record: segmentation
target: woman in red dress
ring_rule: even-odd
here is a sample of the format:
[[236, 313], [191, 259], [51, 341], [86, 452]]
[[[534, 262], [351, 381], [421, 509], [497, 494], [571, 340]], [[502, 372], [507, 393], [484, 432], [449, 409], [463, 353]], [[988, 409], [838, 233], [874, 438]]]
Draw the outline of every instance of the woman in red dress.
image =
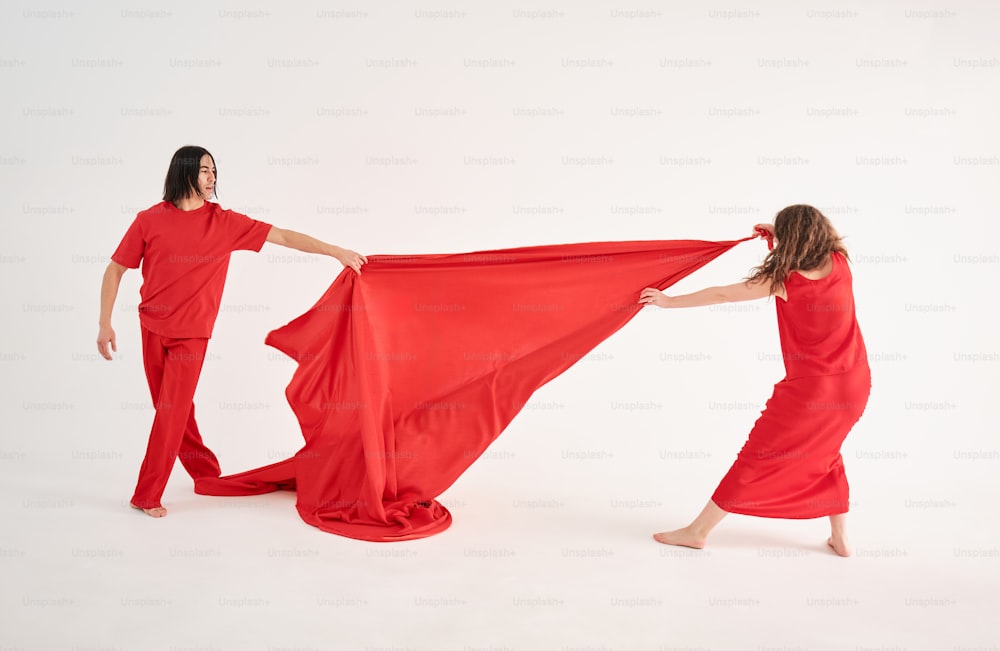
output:
[[770, 253], [744, 282], [670, 298], [652, 287], [641, 291], [640, 303], [667, 307], [693, 307], [775, 296], [779, 334], [786, 375], [777, 385], [734, 463], [699, 516], [683, 529], [654, 534], [655, 541], [702, 549], [709, 533], [729, 513], [778, 518], [803, 519], [829, 516], [831, 524], [830, 548], [843, 557], [851, 554], [845, 530], [849, 491], [840, 450], [843, 440], [864, 411], [872, 385], [864, 342], [856, 318], [848, 256], [840, 237], [822, 212], [808, 205], [792, 205], [778, 212], [774, 224], [755, 227], [774, 245]]

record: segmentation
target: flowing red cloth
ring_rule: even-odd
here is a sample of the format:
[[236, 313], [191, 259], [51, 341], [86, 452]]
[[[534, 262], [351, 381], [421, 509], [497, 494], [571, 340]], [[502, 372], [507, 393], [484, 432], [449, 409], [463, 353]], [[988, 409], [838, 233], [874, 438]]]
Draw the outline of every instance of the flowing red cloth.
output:
[[733, 465], [711, 498], [721, 508], [730, 512], [765, 517], [801, 519], [846, 513], [849, 506], [849, 488], [840, 451], [842, 442], [863, 413], [869, 397], [871, 378], [864, 341], [856, 319], [851, 274], [846, 258], [834, 252], [832, 272], [822, 279], [810, 280], [794, 271], [784, 282], [787, 300], [775, 298], [780, 340], [787, 375], [776, 387]]
[[665, 289], [744, 240], [719, 242], [681, 240], [614, 242], [543, 246], [461, 254], [370, 257], [360, 277], [346, 268], [309, 312], [269, 334], [266, 343], [291, 356], [299, 365], [285, 393], [305, 437], [305, 445], [292, 459], [228, 477], [197, 479], [196, 492], [214, 495], [251, 495], [282, 489], [297, 490], [297, 510], [306, 522], [331, 533], [372, 541], [398, 541], [431, 536], [449, 527], [452, 515], [436, 500], [496, 439], [538, 388], [549, 382], [626, 324], [639, 311], [638, 296], [644, 286]]

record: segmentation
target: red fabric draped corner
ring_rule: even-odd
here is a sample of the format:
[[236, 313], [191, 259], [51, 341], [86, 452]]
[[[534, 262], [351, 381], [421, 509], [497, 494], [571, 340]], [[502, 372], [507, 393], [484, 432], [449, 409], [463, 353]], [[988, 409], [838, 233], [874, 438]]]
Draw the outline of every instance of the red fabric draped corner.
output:
[[268, 336], [265, 342], [297, 360], [298, 367], [285, 393], [305, 438], [305, 445], [292, 459], [227, 477], [198, 479], [195, 492], [212, 495], [250, 495], [284, 489], [297, 491], [297, 508], [304, 521], [330, 533], [371, 541], [400, 541], [435, 535], [450, 526], [451, 514], [435, 500], [479, 457], [513, 419], [536, 390], [567, 369], [636, 316], [640, 289], [649, 286], [665, 289], [744, 240], [721, 242], [679, 240], [565, 244], [447, 255], [371, 256], [360, 277], [346, 268], [311, 310]]

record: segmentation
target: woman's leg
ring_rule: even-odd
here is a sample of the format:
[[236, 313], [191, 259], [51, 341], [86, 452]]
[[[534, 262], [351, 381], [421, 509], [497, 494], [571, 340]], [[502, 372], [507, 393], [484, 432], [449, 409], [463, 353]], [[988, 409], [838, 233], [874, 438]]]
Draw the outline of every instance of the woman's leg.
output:
[[831, 528], [831, 535], [828, 541], [828, 545], [839, 555], [843, 557], [847, 557], [851, 555], [852, 551], [847, 539], [846, 530], [846, 513], [842, 513], [830, 516]]
[[654, 534], [654, 539], [658, 542], [665, 544], [690, 547], [700, 549], [704, 547], [708, 535], [721, 520], [726, 516], [727, 512], [710, 500], [695, 520], [686, 527], [672, 531]]

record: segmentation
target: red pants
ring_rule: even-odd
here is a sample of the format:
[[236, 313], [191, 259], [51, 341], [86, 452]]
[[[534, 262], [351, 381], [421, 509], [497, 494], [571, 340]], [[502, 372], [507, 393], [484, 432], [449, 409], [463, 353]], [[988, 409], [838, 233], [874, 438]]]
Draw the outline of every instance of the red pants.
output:
[[206, 476], [217, 477], [221, 474], [217, 458], [203, 443], [195, 419], [193, 400], [209, 339], [201, 338], [178, 339], [160, 336], [142, 327], [143, 361], [155, 411], [155, 415], [145, 457], [142, 464], [132, 504], [141, 508], [159, 507], [161, 497], [178, 456], [189, 474], [195, 479]]

